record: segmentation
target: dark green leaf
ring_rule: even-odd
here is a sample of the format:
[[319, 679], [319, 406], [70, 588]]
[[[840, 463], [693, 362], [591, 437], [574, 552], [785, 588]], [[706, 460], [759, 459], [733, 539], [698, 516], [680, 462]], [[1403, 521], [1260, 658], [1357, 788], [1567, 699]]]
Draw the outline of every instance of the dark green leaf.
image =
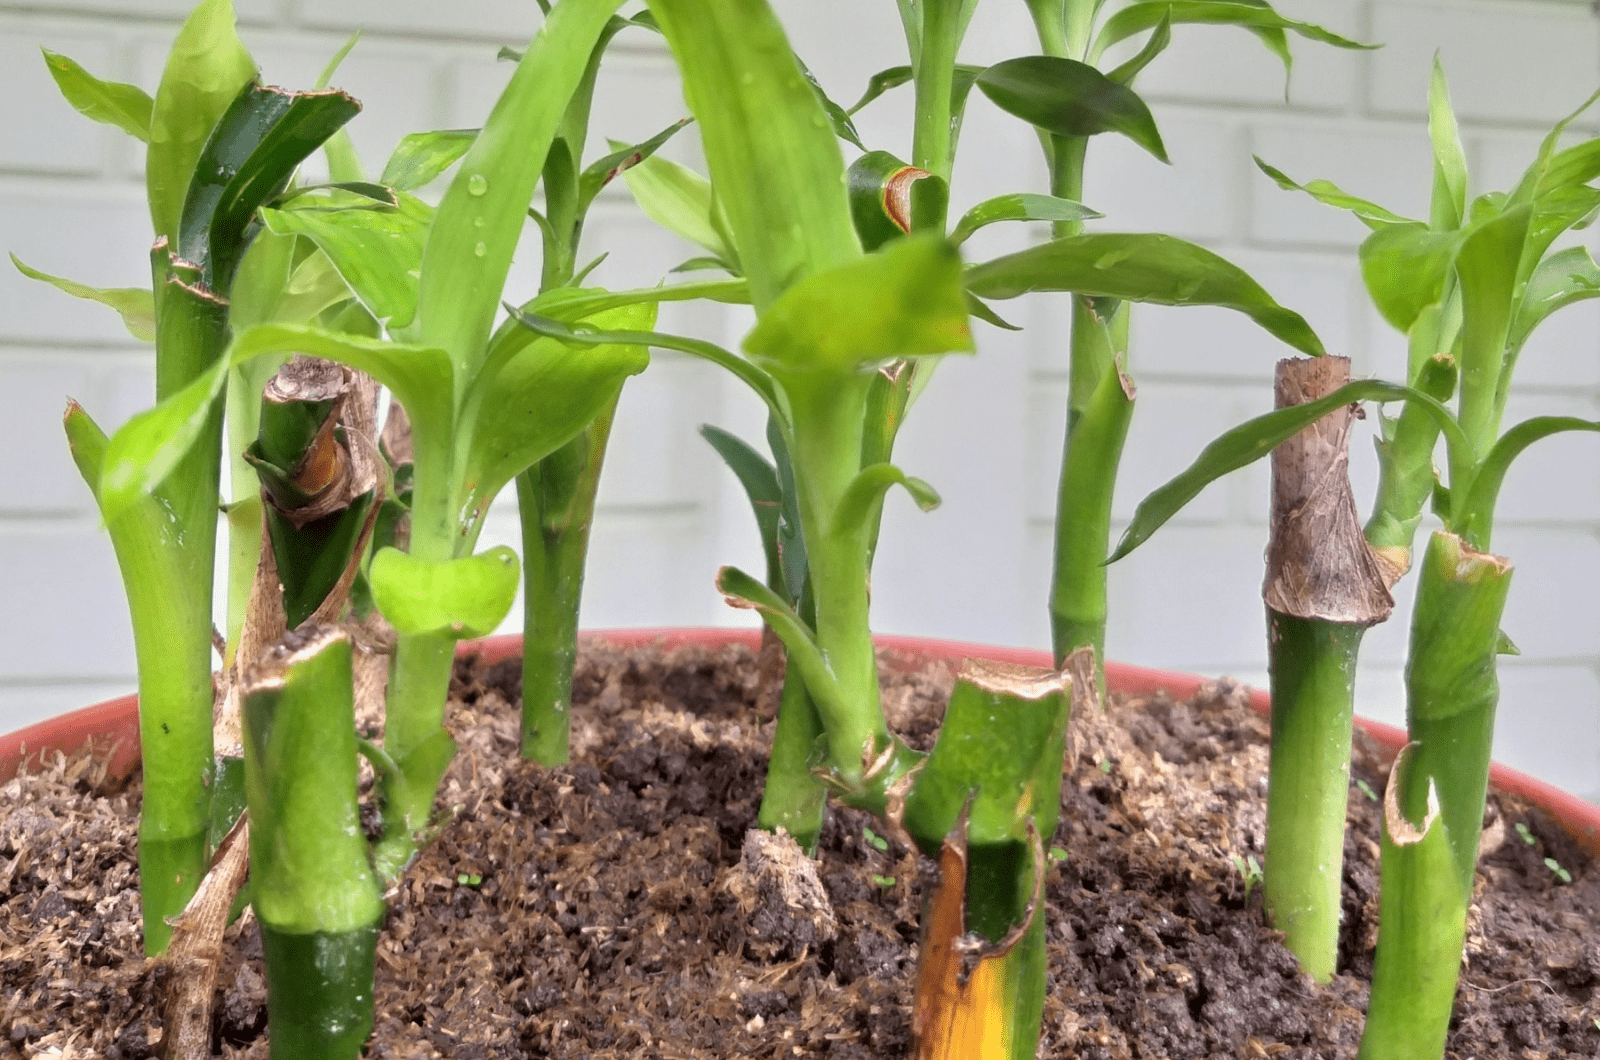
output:
[[201, 152], [219, 119], [256, 75], [255, 64], [235, 33], [235, 16], [231, 0], [202, 0], [185, 22], [168, 57], [152, 109], [146, 167], [146, 185], [155, 234], [176, 244], [185, 200]]
[[1004, 221], [1073, 221], [1104, 216], [1098, 212], [1078, 202], [1054, 196], [1028, 193], [1014, 193], [987, 200], [973, 207], [964, 214], [951, 233], [950, 240], [957, 244], [964, 242], [972, 233], [989, 224]]
[[266, 506], [266, 521], [282, 588], [282, 598], [288, 627], [293, 629], [310, 617], [323, 603], [345, 575], [355, 550], [361, 544], [374, 494], [369, 492], [356, 497], [349, 506], [299, 525], [270, 505]]
[[969, 292], [984, 298], [1012, 298], [1033, 291], [1059, 291], [1167, 305], [1216, 305], [1245, 313], [1272, 334], [1305, 353], [1321, 355], [1323, 346], [1302, 316], [1279, 305], [1241, 269], [1206, 249], [1165, 235], [1089, 233], [1061, 238], [971, 268], [966, 275]]
[[861, 367], [899, 357], [971, 351], [973, 347], [961, 284], [961, 262], [956, 248], [934, 232], [894, 241], [877, 253], [815, 274], [794, 285], [767, 309], [744, 342], [744, 349], [758, 360], [788, 370], [853, 373]]
[[849, 113], [827, 95], [820, 83], [805, 64], [797, 59], [803, 74], [812, 87], [827, 116], [836, 136], [850, 143], [859, 149], [866, 150], [852, 121]]
[[487, 635], [508, 615], [520, 583], [520, 569], [516, 554], [503, 545], [469, 557], [440, 561], [424, 560], [392, 548], [381, 549], [372, 559], [368, 576], [373, 598], [382, 614], [401, 636], [445, 633], [460, 640]]
[[[291, 187], [265, 205], [275, 209], [304, 209], [329, 211], [351, 209], [370, 208], [374, 205], [395, 208], [400, 205], [401, 198], [391, 187], [367, 181], [344, 181]], [[355, 200], [341, 199], [327, 193], [343, 192]], [[313, 198], [308, 202], [296, 202], [309, 195]]]
[[1411, 388], [1378, 380], [1360, 380], [1346, 385], [1317, 401], [1276, 409], [1229, 430], [1209, 444], [1189, 467], [1145, 498], [1138, 507], [1128, 527], [1107, 563], [1121, 559], [1143, 543], [1210, 483], [1267, 455], [1277, 446], [1329, 412], [1351, 402], [1371, 400], [1386, 401], [1408, 400], [1429, 410], [1454, 451], [1465, 445], [1465, 439], [1449, 410], [1435, 400]]
[[1011, 59], [987, 68], [977, 79], [977, 85], [998, 107], [1056, 136], [1083, 137], [1105, 132], [1120, 132], [1162, 161], [1169, 161], [1155, 121], [1144, 101], [1127, 86], [1113, 80], [1091, 66], [1065, 58], [1041, 55]]
[[216, 291], [228, 292], [236, 267], [253, 233], [258, 209], [284, 189], [297, 166], [360, 110], [360, 104], [342, 92], [294, 93], [253, 85], [241, 92], [217, 123], [196, 161], [193, 181], [183, 205], [176, 247], [178, 256], [203, 266], [205, 283]]
[[94, 288], [63, 278], [44, 273], [25, 264], [12, 253], [11, 262], [26, 277], [47, 283], [72, 296], [100, 303], [114, 309], [122, 318], [126, 327], [135, 338], [145, 342], [153, 342], [155, 338], [155, 319], [153, 297], [150, 291], [142, 289], [108, 289]]
[[154, 102], [147, 92], [134, 85], [105, 81], [96, 78], [71, 59], [47, 49], [42, 50], [51, 75], [64, 97], [76, 110], [95, 121], [115, 125], [141, 141], [148, 142], [150, 138], [150, 125]]
[[738, 479], [746, 494], [756, 520], [767, 563], [767, 585], [775, 590], [784, 584], [779, 544], [779, 521], [783, 498], [778, 472], [774, 465], [739, 437], [709, 424], [703, 424], [699, 432], [715, 450]]

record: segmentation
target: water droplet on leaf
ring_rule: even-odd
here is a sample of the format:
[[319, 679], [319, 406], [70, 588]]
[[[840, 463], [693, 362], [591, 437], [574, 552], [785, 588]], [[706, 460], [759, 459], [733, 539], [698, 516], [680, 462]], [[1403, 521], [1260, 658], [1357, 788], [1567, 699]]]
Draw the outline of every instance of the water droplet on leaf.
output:
[[474, 251], [475, 256], [481, 258], [487, 255], [487, 247], [485, 243], [481, 241], [476, 244]]
[[488, 180], [481, 174], [473, 174], [468, 178], [467, 186], [469, 193], [475, 197], [485, 195], [488, 189]]

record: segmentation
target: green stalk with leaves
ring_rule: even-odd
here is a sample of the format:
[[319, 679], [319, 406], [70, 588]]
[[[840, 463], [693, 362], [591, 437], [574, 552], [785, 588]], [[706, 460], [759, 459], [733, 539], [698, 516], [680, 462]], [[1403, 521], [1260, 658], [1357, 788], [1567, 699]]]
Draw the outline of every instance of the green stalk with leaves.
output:
[[[63, 56], [45, 56], [68, 100], [91, 118], [116, 124], [147, 143], [146, 182], [157, 242], [152, 254], [153, 291], [97, 291], [17, 266], [30, 275], [118, 309], [136, 336], [155, 341], [157, 400], [169, 400], [219, 364], [230, 337], [230, 298], [257, 232], [256, 209], [282, 192], [297, 165], [360, 109], [347, 95], [328, 92], [292, 94], [255, 85], [256, 67], [233, 32], [233, 11], [227, 0], [205, 0], [180, 30], [154, 99], [133, 86], [100, 81]], [[198, 884], [210, 857], [212, 775], [211, 605], [222, 443], [222, 401], [211, 400], [196, 408], [192, 446], [170, 465], [157, 492], [124, 497], [114, 451], [81, 407], [69, 405], [66, 427], [80, 469], [98, 501], [122, 570], [132, 615], [140, 675], [141, 739], [148, 777], [141, 820], [140, 855], [147, 950], [163, 950], [169, 931], [166, 918], [180, 911]], [[249, 276], [244, 287], [252, 295], [272, 281]]]
[[[1362, 267], [1369, 291], [1384, 318], [1411, 337], [1411, 387], [1370, 380], [1345, 384], [1325, 397], [1258, 417], [1215, 440], [1186, 471], [1144, 500], [1113, 558], [1133, 549], [1209, 482], [1264, 455], [1328, 413], [1356, 400], [1404, 401], [1406, 411], [1382, 430], [1382, 494], [1365, 532], [1372, 552], [1403, 570], [1424, 495], [1445, 526], [1431, 538], [1420, 573], [1406, 676], [1409, 744], [1393, 770], [1386, 806], [1378, 953], [1362, 1057], [1432, 1060], [1442, 1055], [1458, 975], [1484, 806], [1497, 701], [1496, 658], [1515, 649], [1499, 628], [1512, 570], [1509, 560], [1490, 552], [1494, 510], [1511, 462], [1537, 440], [1566, 431], [1600, 431], [1600, 422], [1562, 416], [1538, 416], [1501, 431], [1516, 362], [1532, 332], [1558, 308], [1600, 295], [1600, 269], [1585, 246], [1551, 249], [1562, 234], [1587, 224], [1600, 210], [1600, 139], [1558, 150], [1561, 134], [1594, 100], [1555, 126], [1515, 189], [1471, 198], [1442, 76], [1436, 70], [1432, 98], [1436, 194], [1431, 222], [1412, 221], [1318, 181], [1301, 189], [1332, 205], [1351, 210], [1374, 230], [1361, 247]], [[1445, 470], [1436, 484], [1431, 460], [1436, 437], [1445, 443]], [[1323, 666], [1309, 644], [1295, 667]], [[1289, 826], [1309, 829], [1313, 817], [1301, 816]], [[1267, 169], [1285, 187], [1301, 188], [1281, 174]], [[1440, 402], [1455, 389], [1453, 411]]]

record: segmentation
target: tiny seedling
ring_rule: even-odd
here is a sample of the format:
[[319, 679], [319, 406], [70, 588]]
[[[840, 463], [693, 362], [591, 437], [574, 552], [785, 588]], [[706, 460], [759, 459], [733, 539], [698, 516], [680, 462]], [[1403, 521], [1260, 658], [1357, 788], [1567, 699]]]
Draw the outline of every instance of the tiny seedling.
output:
[[1070, 856], [1069, 852], [1065, 849], [1058, 846], [1053, 846], [1048, 850], [1048, 855], [1051, 860], [1058, 863], [1065, 862]]
[[1522, 822], [1515, 823], [1515, 829], [1525, 844], [1532, 846], [1537, 844], [1537, 840], [1529, 828]]
[[1545, 857], [1544, 863], [1554, 876], [1563, 884], [1570, 884], [1573, 878], [1570, 872], [1560, 865], [1558, 861], [1552, 857]]
[[892, 888], [896, 883], [896, 879], [894, 876], [874, 875], [871, 878], [875, 884], [882, 888], [887, 889]]
[[479, 886], [483, 883], [483, 878], [481, 874], [473, 873], [461, 873], [456, 876], [456, 881], [460, 886], [474, 888]]
[[1359, 790], [1370, 800], [1374, 802], [1380, 801], [1379, 796], [1369, 784], [1365, 780], [1357, 779], [1355, 783]]
[[874, 832], [870, 827], [863, 827], [863, 834], [866, 841], [870, 845], [880, 851], [887, 851], [889, 847], [888, 841]]
[[1254, 854], [1246, 857], [1232, 856], [1231, 861], [1245, 883], [1245, 897], [1247, 901], [1255, 888], [1264, 882], [1264, 874], [1261, 866]]
[[1102, 773], [1109, 775], [1113, 772], [1114, 766], [1113, 761], [1106, 759], [1098, 762], [1098, 767]]

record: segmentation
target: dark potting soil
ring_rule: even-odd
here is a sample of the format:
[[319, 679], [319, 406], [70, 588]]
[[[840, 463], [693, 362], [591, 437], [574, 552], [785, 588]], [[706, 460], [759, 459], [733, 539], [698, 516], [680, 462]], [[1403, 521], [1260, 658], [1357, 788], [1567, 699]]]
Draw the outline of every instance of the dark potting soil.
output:
[[[923, 873], [915, 856], [880, 839], [863, 813], [832, 812], [817, 863], [750, 829], [756, 811], [771, 722], [749, 650], [629, 653], [596, 645], [585, 650], [577, 679], [572, 766], [545, 770], [517, 762], [517, 663], [458, 670], [449, 725], [463, 745], [441, 798], [455, 819], [400, 885], [379, 946], [374, 1058], [898, 1058], [909, 1053], [909, 1009]], [[1062, 817], [1048, 876], [1051, 973], [1042, 1056], [1085, 1058], [1350, 1058], [1356, 1053], [1376, 931], [1378, 804], [1352, 782], [1340, 975], [1323, 988], [1303, 976], [1263, 920], [1250, 860], [1263, 858], [1266, 726], [1224, 685], [1187, 703], [1145, 698], [1074, 718]], [[0, 787], [0, 1056], [137, 1059], [160, 1054], [160, 1002], [171, 970], [140, 956], [134, 833], [138, 783], [108, 791], [93, 760], [81, 757]], [[1600, 873], [1541, 812], [1495, 797], [1448, 1053], [1455, 1060], [1600, 1056]], [[214, 1023], [216, 1056], [266, 1058], [266, 1015], [258, 930], [247, 915], [229, 931]], [[885, 702], [896, 731], [927, 747], [952, 678], [941, 663], [913, 673], [888, 659]], [[1361, 740], [1355, 780], [1381, 793], [1382, 759]]]

